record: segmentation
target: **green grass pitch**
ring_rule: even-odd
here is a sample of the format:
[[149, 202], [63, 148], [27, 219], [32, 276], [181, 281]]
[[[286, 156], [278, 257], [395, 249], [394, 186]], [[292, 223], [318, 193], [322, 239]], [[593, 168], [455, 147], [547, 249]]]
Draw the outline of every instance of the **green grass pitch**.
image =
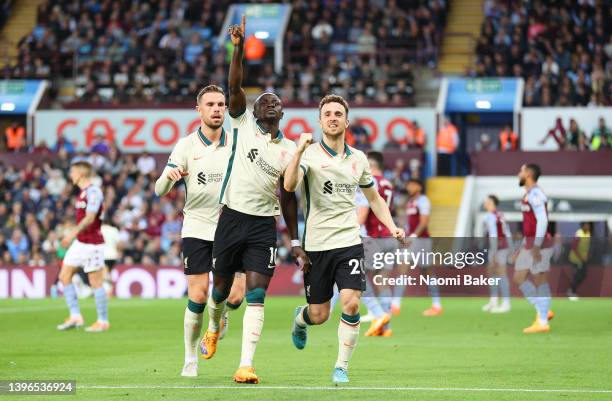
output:
[[[77, 396], [0, 396], [7, 400], [115, 400], [240, 400], [375, 400], [518, 400], [522, 401], [559, 400], [612, 400], [612, 299], [584, 299], [574, 303], [561, 299], [552, 300], [556, 315], [550, 335], [523, 335], [520, 330], [534, 319], [533, 309], [523, 299], [514, 299], [512, 313], [493, 316], [479, 311], [484, 299], [444, 298], [445, 315], [434, 318], [420, 317], [420, 311], [429, 305], [426, 298], [405, 298], [401, 315], [393, 320], [393, 338], [368, 338], [361, 336], [350, 367], [351, 384], [337, 389], [331, 386], [331, 374], [337, 351], [338, 310], [324, 326], [309, 328], [308, 345], [302, 352], [294, 349], [290, 337], [290, 324], [294, 307], [304, 302], [303, 298], [270, 297], [266, 300], [265, 325], [254, 361], [261, 385], [236, 385], [231, 379], [239, 361], [243, 307], [232, 314], [229, 333], [220, 343], [216, 356], [209, 361], [200, 360], [200, 377], [193, 379], [179, 377], [183, 361], [182, 319], [186, 300], [110, 300], [111, 332], [96, 334], [81, 331], [59, 332], [54, 328], [66, 315], [64, 300], [0, 300], [0, 379], [73, 379], [77, 381]], [[92, 299], [80, 302], [87, 324], [96, 318]]]

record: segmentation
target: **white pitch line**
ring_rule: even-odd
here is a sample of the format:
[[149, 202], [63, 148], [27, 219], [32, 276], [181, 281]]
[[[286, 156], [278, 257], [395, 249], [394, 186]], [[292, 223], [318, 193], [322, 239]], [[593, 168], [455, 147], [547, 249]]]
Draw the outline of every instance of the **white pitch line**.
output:
[[[44, 306], [32, 306], [12, 307], [0, 308], [0, 314], [22, 313], [35, 312], [58, 310], [63, 309], [67, 309], [67, 305], [63, 304], [62, 305]], [[110, 308], [121, 308], [140, 307], [148, 305], [146, 300], [139, 300], [142, 302], [119, 303], [115, 304], [111, 303]], [[81, 309], [91, 309], [95, 308], [95, 305], [88, 305], [81, 305]]]
[[20, 313], [22, 312], [24, 313], [31, 312], [48, 311], [60, 309], [67, 309], [66, 305], [58, 305], [56, 306], [32, 306], [14, 307], [0, 308], [0, 314]]
[[612, 390], [576, 389], [530, 389], [508, 388], [460, 388], [412, 387], [369, 387], [317, 386], [262, 386], [258, 385], [248, 386], [236, 386], [222, 385], [200, 386], [172, 385], [120, 385], [116, 386], [96, 385], [77, 385], [77, 390], [82, 389], [127, 389], [140, 390], [163, 389], [224, 389], [247, 390], [284, 390], [307, 391], [313, 390], [318, 391], [338, 390], [343, 391], [429, 391], [456, 392], [519, 392], [532, 393], [573, 393], [596, 394], [611, 394]]

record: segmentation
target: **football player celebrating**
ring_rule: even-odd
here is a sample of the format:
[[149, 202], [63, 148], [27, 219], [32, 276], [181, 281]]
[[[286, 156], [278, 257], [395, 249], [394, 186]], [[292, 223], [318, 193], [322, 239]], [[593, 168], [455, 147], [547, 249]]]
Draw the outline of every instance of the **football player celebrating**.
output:
[[[222, 182], [230, 155], [231, 139], [222, 127], [226, 109], [224, 89], [214, 85], [208, 85], [199, 91], [196, 99], [197, 103], [196, 107], [201, 123], [197, 130], [178, 141], [161, 176], [156, 182], [155, 191], [158, 196], [165, 196], [179, 180], [183, 180], [186, 188], [185, 195], [184, 219], [181, 233], [183, 263], [188, 285], [188, 303], [184, 313], [184, 332], [185, 362], [181, 375], [187, 377], [195, 377], [198, 373], [197, 345], [200, 338], [203, 316], [209, 289], [209, 273], [212, 268], [213, 239], [219, 216], [220, 206], [218, 201]], [[236, 298], [241, 299], [244, 295], [244, 275], [234, 281], [233, 293]]]
[[[295, 194], [285, 192], [282, 184], [284, 172], [295, 151], [295, 144], [284, 136], [279, 127], [283, 114], [282, 101], [273, 93], [264, 93], [255, 100], [253, 113], [246, 109], [246, 96], [242, 87], [245, 20], [243, 15], [241, 24], [230, 27], [229, 31], [234, 48], [229, 74], [229, 108], [232, 142], [231, 154], [221, 190], [220, 201], [223, 205], [214, 239], [213, 260], [213, 288], [209, 303], [210, 324], [201, 344], [203, 358], [210, 359], [215, 354], [219, 337], [220, 321], [236, 271], [246, 270], [247, 304], [243, 320], [243, 333], [240, 365], [234, 376], [234, 381], [241, 383], [258, 383], [259, 379], [253, 366], [253, 358], [263, 329], [265, 294], [275, 269], [277, 246], [276, 218], [280, 213], [281, 206], [288, 230], [292, 236], [293, 254], [305, 261], [306, 256], [297, 239], [297, 202]], [[277, 194], [280, 182], [280, 206]]]
[[327, 95], [321, 101], [319, 107], [323, 141], [312, 145], [312, 134], [301, 134], [297, 151], [285, 173], [285, 190], [294, 192], [299, 183], [303, 182], [303, 205], [306, 222], [302, 239], [309, 261], [304, 276], [304, 282], [307, 305], [296, 308], [292, 331], [292, 337], [295, 347], [302, 350], [306, 345], [308, 325], [318, 325], [324, 323], [329, 317], [334, 284], [339, 288], [342, 313], [338, 330], [339, 351], [332, 377], [334, 384], [348, 382], [348, 365], [357, 343], [360, 323], [359, 307], [361, 294], [366, 288], [365, 272], [363, 266], [364, 251], [355, 209], [355, 193], [357, 185], [361, 188], [368, 201], [373, 212], [395, 238], [403, 239], [404, 231], [396, 226], [386, 203], [375, 188], [367, 158], [364, 153], [347, 145], [345, 141], [345, 132], [348, 126], [348, 104], [341, 96]]

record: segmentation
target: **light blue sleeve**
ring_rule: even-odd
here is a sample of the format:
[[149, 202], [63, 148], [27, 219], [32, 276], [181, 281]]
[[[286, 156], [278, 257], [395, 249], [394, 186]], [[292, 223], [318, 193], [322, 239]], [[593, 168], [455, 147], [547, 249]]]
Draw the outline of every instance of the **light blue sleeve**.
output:
[[489, 241], [489, 252], [492, 254], [496, 253], [498, 248], [498, 240], [497, 219], [494, 213], [487, 213], [485, 220], [486, 229], [488, 233]]
[[513, 248], [514, 246], [513, 242], [514, 242], [510, 228], [506, 222], [504, 220], [503, 224], [503, 228], [504, 234], [507, 240], [508, 246], [509, 248]]
[[419, 214], [425, 216], [429, 216], [431, 211], [431, 204], [429, 200], [426, 196], [422, 195], [417, 199], [417, 206], [419, 210]]
[[528, 196], [528, 201], [533, 211], [537, 221], [536, 228], [536, 237], [534, 241], [534, 244], [539, 247], [542, 243], [546, 234], [547, 229], [548, 225], [548, 219], [546, 209], [547, 196], [537, 187], [531, 190]]
[[97, 213], [100, 209], [102, 205], [103, 201], [103, 194], [100, 188], [95, 186], [90, 186], [87, 190], [86, 194], [87, 198], [87, 204], [86, 213]]
[[487, 213], [485, 220], [486, 229], [490, 238], [494, 237], [496, 238], [498, 237], [497, 226], [497, 220], [494, 214], [492, 213]]

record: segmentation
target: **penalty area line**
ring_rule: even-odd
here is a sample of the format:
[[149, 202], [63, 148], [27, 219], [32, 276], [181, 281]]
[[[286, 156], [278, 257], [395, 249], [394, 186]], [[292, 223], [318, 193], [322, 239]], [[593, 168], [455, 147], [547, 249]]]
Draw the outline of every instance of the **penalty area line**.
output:
[[119, 385], [115, 386], [109, 385], [77, 385], [77, 389], [91, 390], [118, 389], [124, 390], [128, 389], [135, 390], [150, 390], [157, 389], [161, 390], [180, 389], [200, 389], [204, 390], [213, 389], [258, 390], [282, 390], [305, 391], [381, 391], [410, 392], [429, 391], [452, 392], [506, 392], [529, 393], [572, 393], [595, 394], [612, 394], [612, 390], [582, 389], [532, 389], [510, 388], [472, 388], [448, 387], [444, 388], [430, 387], [366, 387], [362, 386], [356, 387], [332, 386], [265, 386], [257, 385], [239, 386], [221, 385], [199, 386], [175, 385]]

